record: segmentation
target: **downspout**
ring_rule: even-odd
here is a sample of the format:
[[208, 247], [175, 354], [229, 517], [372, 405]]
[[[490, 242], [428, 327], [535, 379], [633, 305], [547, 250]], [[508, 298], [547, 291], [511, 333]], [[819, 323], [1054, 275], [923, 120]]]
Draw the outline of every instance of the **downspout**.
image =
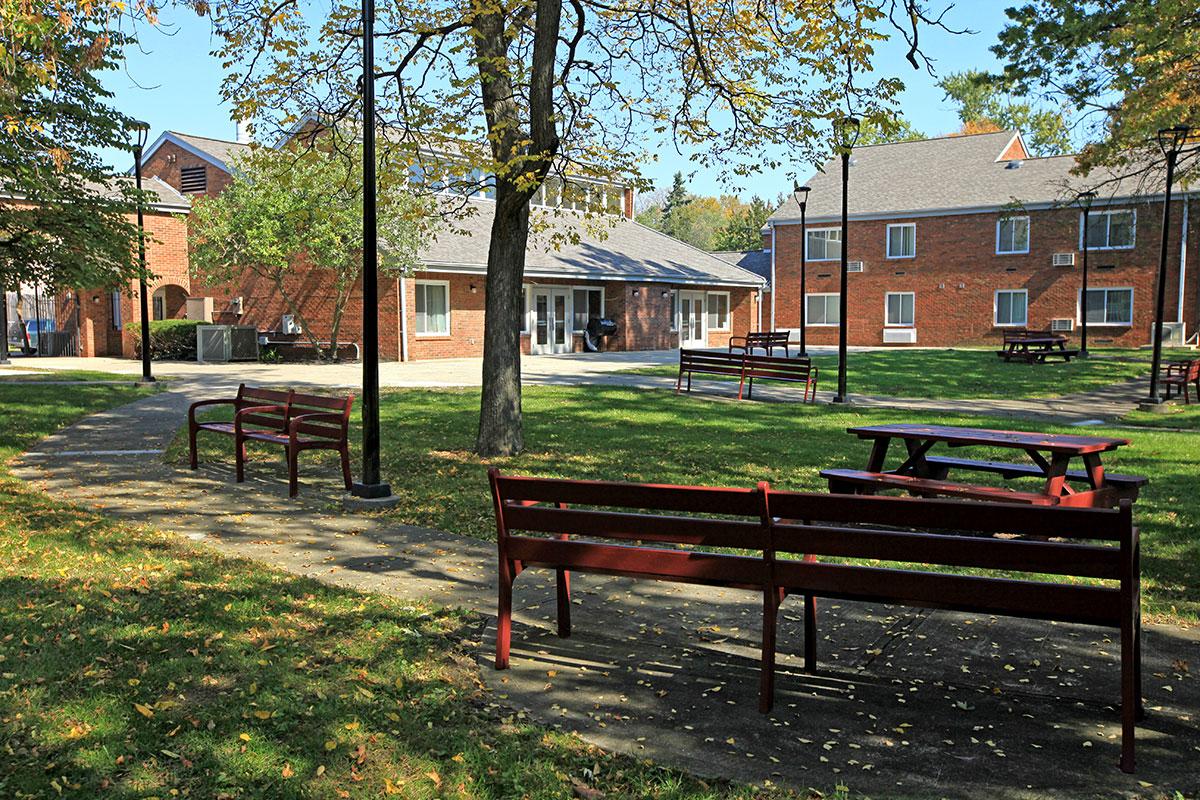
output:
[[776, 226], [774, 222], [771, 223], [771, 268], [770, 272], [771, 304], [770, 315], [771, 327], [771, 331], [775, 331], [776, 321], [776, 297], [777, 293], [776, 270], [776, 253], [777, 249], [776, 230]]
[[1189, 213], [1190, 199], [1185, 193], [1181, 199], [1183, 208], [1181, 228], [1179, 277], [1178, 284], [1177, 323], [1184, 323], [1185, 286], [1187, 265], [1186, 252], [1188, 244]]
[[407, 301], [406, 278], [401, 276], [398, 282], [398, 286], [400, 317], [400, 358], [401, 362], [405, 362], [409, 360], [407, 333]]

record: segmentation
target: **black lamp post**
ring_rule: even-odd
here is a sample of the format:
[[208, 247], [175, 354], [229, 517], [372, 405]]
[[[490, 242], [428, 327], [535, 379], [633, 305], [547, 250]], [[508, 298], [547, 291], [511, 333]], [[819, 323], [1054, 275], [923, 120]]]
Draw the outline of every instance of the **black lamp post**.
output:
[[143, 211], [141, 164], [144, 146], [146, 142], [149, 129], [149, 123], [134, 120], [132, 126], [134, 138], [133, 145], [135, 161], [135, 183], [138, 194], [137, 202], [138, 253], [140, 270], [139, 283], [141, 342], [142, 381], [147, 383], [156, 381], [151, 372], [151, 360], [149, 326], [149, 314], [146, 275], [147, 271]]
[[8, 340], [7, 294], [7, 287], [0, 282], [0, 365], [5, 365], [10, 364]]
[[362, 0], [363, 43], [363, 67], [362, 82], [363, 106], [363, 242], [362, 255], [363, 349], [362, 426], [363, 430], [361, 482], [353, 483], [352, 495], [363, 500], [385, 500], [392, 497], [390, 485], [381, 481], [380, 456], [379, 382], [377, 249], [376, 155], [373, 30], [375, 8], [373, 0]]
[[1083, 260], [1082, 269], [1082, 283], [1080, 300], [1081, 306], [1081, 341], [1079, 358], [1088, 358], [1087, 344], [1088, 336], [1087, 300], [1089, 283], [1088, 260], [1089, 243], [1088, 238], [1090, 208], [1097, 195], [1095, 191], [1087, 191], [1079, 194], [1077, 200], [1083, 212], [1082, 239]]
[[806, 203], [808, 194], [812, 189], [808, 186], [800, 186], [794, 181], [794, 196], [800, 208], [801, 216], [801, 245], [800, 268], [800, 357], [807, 357], [806, 344], [807, 312], [806, 277], [806, 256], [807, 244], [806, 221]]
[[1167, 255], [1169, 235], [1171, 192], [1175, 168], [1178, 157], [1190, 133], [1190, 127], [1182, 125], [1178, 125], [1171, 128], [1159, 130], [1157, 136], [1159, 146], [1166, 158], [1166, 182], [1162, 224], [1161, 248], [1157, 282], [1155, 324], [1153, 335], [1153, 352], [1151, 382], [1148, 404], [1158, 405], [1163, 402], [1159, 394], [1159, 375], [1162, 353], [1162, 326], [1164, 313]]
[[839, 403], [848, 403], [847, 388], [847, 329], [848, 307], [848, 173], [851, 152], [859, 137], [861, 125], [859, 118], [849, 116], [835, 122], [835, 134], [842, 164], [842, 194], [841, 217], [839, 319], [839, 356], [837, 393], [832, 402]]

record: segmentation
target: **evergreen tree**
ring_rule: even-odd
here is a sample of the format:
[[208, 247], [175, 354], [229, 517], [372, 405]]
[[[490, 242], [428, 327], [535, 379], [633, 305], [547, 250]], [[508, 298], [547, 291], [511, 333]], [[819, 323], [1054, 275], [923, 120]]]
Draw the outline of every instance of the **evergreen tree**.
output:
[[683, 210], [693, 199], [688, 193], [682, 172], [676, 172], [673, 179], [673, 183], [663, 203], [659, 229], [676, 238], [684, 238], [685, 230], [685, 220], [683, 216]]

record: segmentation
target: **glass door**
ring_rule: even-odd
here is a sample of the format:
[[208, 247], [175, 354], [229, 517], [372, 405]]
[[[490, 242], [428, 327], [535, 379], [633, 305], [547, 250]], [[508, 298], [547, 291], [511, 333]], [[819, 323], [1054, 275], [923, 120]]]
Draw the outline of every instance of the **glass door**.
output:
[[680, 313], [679, 328], [682, 348], [704, 348], [708, 347], [705, 308], [705, 294], [701, 292], [680, 292]]
[[565, 353], [571, 352], [572, 335], [570, 328], [570, 289], [536, 288], [533, 290], [534, 302], [534, 326], [531, 344], [531, 353], [536, 354]]

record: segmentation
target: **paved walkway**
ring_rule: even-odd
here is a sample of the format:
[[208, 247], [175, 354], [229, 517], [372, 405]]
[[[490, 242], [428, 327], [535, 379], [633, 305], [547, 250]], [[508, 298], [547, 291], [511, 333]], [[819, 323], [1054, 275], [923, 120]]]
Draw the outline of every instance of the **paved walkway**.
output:
[[1139, 775], [1131, 777], [1118, 772], [1117, 647], [1107, 631], [1093, 628], [848, 603], [823, 602], [820, 614], [822, 671], [813, 677], [797, 669], [803, 640], [799, 605], [785, 605], [777, 711], [765, 717], [756, 712], [759, 599], [751, 593], [576, 576], [573, 636], [565, 641], [554, 636], [552, 586], [547, 576], [531, 570], [518, 581], [513, 669], [500, 674], [491, 669], [494, 549], [483, 541], [401, 524], [386, 515], [341, 514], [336, 479], [308, 480], [301, 500], [288, 501], [281, 470], [252, 469], [249, 483], [234, 485], [230, 464], [207, 464], [196, 473], [161, 460], [191, 398], [214, 390], [198, 380], [179, 380], [166, 391], [113, 411], [97, 414], [44, 441], [17, 465], [17, 473], [53, 492], [102, 509], [107, 513], [204, 541], [223, 552], [252, 557], [294, 572], [346, 586], [471, 608], [482, 613], [478, 640], [465, 643], [479, 659], [482, 677], [501, 701], [604, 746], [711, 776], [827, 789], [840, 783], [868, 796], [933, 796], [986, 798], [1155, 796], [1176, 788], [1188, 795], [1200, 790], [1195, 764], [1200, 757], [1200, 686], [1192, 675], [1200, 664], [1200, 631], [1150, 625], [1145, 636], [1147, 721], [1139, 730]]

